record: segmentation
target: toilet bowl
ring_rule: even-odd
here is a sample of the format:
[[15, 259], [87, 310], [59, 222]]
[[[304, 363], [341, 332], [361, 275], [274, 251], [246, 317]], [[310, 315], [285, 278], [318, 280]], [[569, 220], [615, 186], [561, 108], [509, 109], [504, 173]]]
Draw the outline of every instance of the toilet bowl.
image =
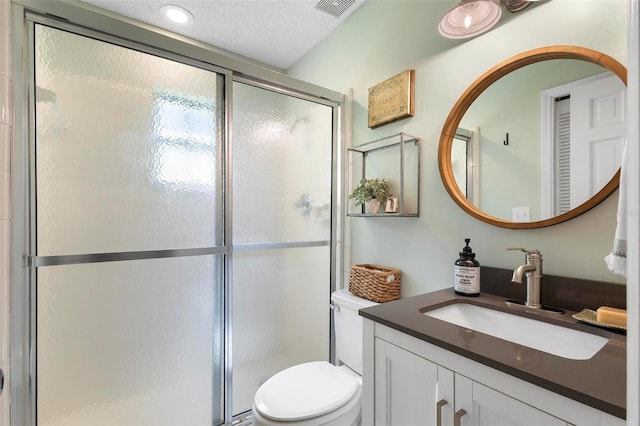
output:
[[336, 359], [344, 365], [337, 366], [325, 361], [310, 362], [289, 367], [268, 379], [257, 391], [254, 398], [253, 413], [255, 425], [260, 426], [310, 426], [323, 425], [356, 426], [361, 424], [362, 346], [362, 319], [358, 313], [359, 309], [378, 304], [358, 297], [345, 290], [338, 290], [330, 296], [334, 306], [334, 318], [336, 341]]

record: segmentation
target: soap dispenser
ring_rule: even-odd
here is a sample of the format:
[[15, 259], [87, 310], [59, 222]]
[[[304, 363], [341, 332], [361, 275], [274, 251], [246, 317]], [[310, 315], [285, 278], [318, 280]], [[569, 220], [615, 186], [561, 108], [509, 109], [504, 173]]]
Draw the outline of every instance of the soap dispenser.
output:
[[480, 264], [475, 258], [475, 254], [469, 244], [471, 239], [467, 238], [465, 240], [466, 245], [459, 254], [459, 259], [455, 262], [454, 271], [454, 290], [456, 294], [466, 296], [478, 296], [480, 293]]

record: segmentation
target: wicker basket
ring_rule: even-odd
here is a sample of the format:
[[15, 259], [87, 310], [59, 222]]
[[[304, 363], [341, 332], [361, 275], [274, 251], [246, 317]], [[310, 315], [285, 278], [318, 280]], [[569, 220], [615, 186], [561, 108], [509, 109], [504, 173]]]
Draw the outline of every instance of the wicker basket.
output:
[[352, 265], [349, 284], [349, 291], [355, 295], [366, 299], [381, 303], [399, 299], [400, 295], [401, 271], [397, 269], [371, 264], [362, 264], [358, 265]]

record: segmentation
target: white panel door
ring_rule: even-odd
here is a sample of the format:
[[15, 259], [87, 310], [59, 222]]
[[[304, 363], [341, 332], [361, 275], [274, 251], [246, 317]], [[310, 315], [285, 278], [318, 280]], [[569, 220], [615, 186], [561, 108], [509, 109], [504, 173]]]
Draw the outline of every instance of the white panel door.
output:
[[619, 168], [621, 163], [623, 143], [626, 136], [625, 115], [625, 98], [626, 88], [623, 82], [615, 75], [591, 81], [573, 89], [571, 95], [571, 209], [590, 198], [610, 180]]

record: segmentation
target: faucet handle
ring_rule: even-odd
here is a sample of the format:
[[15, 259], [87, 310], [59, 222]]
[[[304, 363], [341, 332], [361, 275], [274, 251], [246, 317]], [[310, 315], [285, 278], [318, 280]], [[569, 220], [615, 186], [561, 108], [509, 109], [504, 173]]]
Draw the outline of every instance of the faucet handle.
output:
[[510, 251], [514, 251], [518, 250], [523, 252], [527, 254], [528, 255], [541, 255], [541, 253], [539, 250], [535, 249], [527, 249], [519, 247], [515, 247], [513, 248], [506, 248], [506, 250]]
[[525, 253], [529, 253], [529, 250], [525, 249], [526, 248], [517, 247], [514, 247], [510, 248], [506, 248], [507, 251], [514, 251], [518, 250], [523, 252]]

